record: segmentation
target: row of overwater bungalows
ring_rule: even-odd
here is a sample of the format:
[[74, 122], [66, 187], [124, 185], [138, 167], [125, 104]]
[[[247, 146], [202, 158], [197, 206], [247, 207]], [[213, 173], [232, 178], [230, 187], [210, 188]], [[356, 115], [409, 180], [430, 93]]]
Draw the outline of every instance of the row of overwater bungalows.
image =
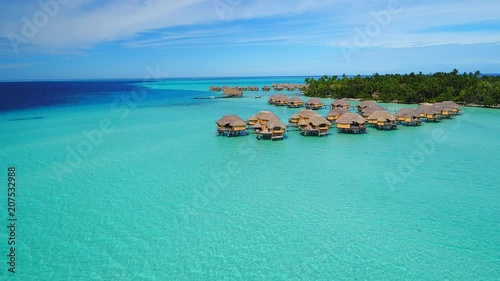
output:
[[290, 98], [283, 94], [276, 94], [269, 97], [268, 102], [269, 104], [279, 106], [287, 106], [291, 108], [297, 108], [304, 107], [304, 105], [307, 109], [316, 110], [320, 109], [325, 107], [324, 103], [318, 98], [311, 98], [307, 101], [305, 102], [299, 97], [292, 97]]
[[[274, 140], [284, 138], [287, 127], [292, 127], [296, 128], [305, 136], [327, 136], [330, 128], [335, 125], [340, 133], [352, 133], [354, 134], [365, 133], [368, 125], [380, 130], [390, 130], [397, 129], [398, 123], [407, 126], [418, 126], [425, 122], [437, 122], [444, 118], [450, 118], [461, 113], [460, 108], [455, 102], [445, 102], [434, 104], [423, 104], [418, 109], [403, 108], [394, 114], [392, 114], [374, 102], [368, 101], [363, 101], [356, 106], [356, 112], [351, 111], [351, 105], [345, 100], [336, 100], [332, 105], [332, 110], [324, 117], [309, 109], [305, 109], [292, 115], [289, 119], [289, 124], [285, 125], [276, 115], [269, 111], [262, 111], [251, 117], [246, 121], [235, 115], [224, 116], [216, 122], [217, 126], [217, 134], [230, 137], [235, 136], [246, 135], [248, 129], [252, 130], [260, 138]], [[279, 96], [272, 102], [278, 102], [282, 101]], [[285, 103], [290, 101], [290, 98]]]
[[[279, 84], [273, 83], [271, 87], [269, 86], [265, 86], [261, 87], [262, 91], [269, 91], [272, 89], [276, 91], [281, 91], [285, 90], [288, 91], [303, 90], [307, 89], [307, 85], [305, 84], [282, 84], [284, 83]], [[215, 92], [220, 92], [228, 88], [233, 88], [240, 91], [259, 91], [259, 87], [257, 86], [237, 86], [233, 87], [225, 86], [211, 86], [210, 85], [209, 90]]]

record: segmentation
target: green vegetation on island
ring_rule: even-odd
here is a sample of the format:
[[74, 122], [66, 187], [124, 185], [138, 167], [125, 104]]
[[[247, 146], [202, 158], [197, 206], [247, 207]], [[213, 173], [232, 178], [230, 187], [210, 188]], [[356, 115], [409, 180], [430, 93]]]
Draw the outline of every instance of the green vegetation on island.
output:
[[371, 76], [363, 77], [359, 75], [353, 77], [341, 76], [324, 76], [318, 79], [310, 78], [305, 79], [307, 87], [304, 91], [306, 96], [329, 98], [350, 98], [368, 100], [377, 100], [383, 102], [410, 103], [439, 102], [448, 100], [463, 104], [487, 106], [496, 106], [500, 104], [500, 76], [492, 76], [482, 75], [478, 70], [474, 73], [466, 73], [460, 74], [456, 69], [449, 73], [439, 72], [432, 74], [412, 73], [403, 75], [395, 74], [381, 75], [376, 73]]

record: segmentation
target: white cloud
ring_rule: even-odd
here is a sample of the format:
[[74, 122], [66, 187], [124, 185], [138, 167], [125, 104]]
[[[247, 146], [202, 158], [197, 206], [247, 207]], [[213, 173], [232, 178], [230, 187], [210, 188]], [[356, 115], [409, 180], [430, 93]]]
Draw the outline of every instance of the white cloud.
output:
[[[356, 28], [363, 29], [374, 20], [373, 13], [385, 9], [390, 1], [375, 1], [369, 0], [353, 2], [345, 0], [329, 1], [297, 0], [256, 1], [240, 0], [186, 0], [182, 1], [164, 0], [111, 0], [104, 4], [96, 0], [72, 0], [66, 5], [61, 5], [57, 14], [50, 18], [47, 25], [40, 28], [34, 37], [29, 39], [29, 44], [50, 50], [79, 49], [88, 49], [102, 43], [119, 41], [123, 42], [125, 47], [146, 47], [188, 44], [217, 44], [223, 39], [225, 44], [309, 44], [338, 46], [343, 42], [352, 42], [356, 33]], [[486, 20], [497, 20], [497, 12], [500, 8], [500, 3], [486, 0], [478, 0], [473, 4], [469, 1], [461, 0], [437, 3], [425, 0], [419, 2], [406, 0], [401, 0], [402, 11], [391, 16], [389, 24], [381, 29], [380, 34], [370, 39], [370, 47], [382, 47], [386, 48], [435, 45], [455, 43], [460, 44], [491, 43], [500, 41], [500, 31], [492, 32], [419, 33], [415, 31], [442, 25], [462, 24]], [[20, 19], [24, 16], [31, 19], [35, 13], [41, 9], [35, 2], [29, 5], [21, 1], [0, 3], [0, 36], [6, 37], [11, 31], [22, 36], [23, 23]], [[229, 25], [243, 19], [273, 18], [286, 15], [287, 19], [272, 26], [260, 26], [251, 30]], [[172, 32], [159, 31], [178, 26], [190, 26], [191, 30]], [[214, 29], [207, 28], [204, 23], [227, 23], [228, 25]], [[323, 12], [319, 18], [308, 18], [303, 15], [312, 11]], [[150, 36], [141, 36], [146, 33]]]

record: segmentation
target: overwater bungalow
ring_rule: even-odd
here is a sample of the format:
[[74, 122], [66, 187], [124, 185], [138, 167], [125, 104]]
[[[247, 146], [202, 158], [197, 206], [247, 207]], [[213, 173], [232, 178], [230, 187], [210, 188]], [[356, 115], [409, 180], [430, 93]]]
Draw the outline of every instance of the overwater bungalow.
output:
[[441, 118], [445, 118], [448, 119], [453, 117], [458, 114], [452, 111], [454, 110], [452, 107], [449, 103], [444, 103], [444, 102], [442, 103], [438, 103], [434, 104], [435, 108], [437, 109], [439, 114]]
[[337, 126], [338, 132], [345, 133], [352, 133], [356, 134], [365, 133], [366, 131], [366, 119], [364, 118], [360, 115], [356, 113], [346, 113], [341, 116], [336, 122]]
[[282, 94], [278, 94], [277, 96], [276, 94], [275, 105], [280, 106], [284, 106], [288, 104], [289, 100], [289, 99], [286, 95]]
[[429, 104], [426, 104], [422, 105], [414, 111], [419, 115], [419, 116], [422, 121], [429, 122], [438, 122], [440, 121], [439, 110], [435, 105]]
[[247, 125], [245, 121], [238, 116], [236, 115], [227, 115], [220, 118], [217, 122], [216, 120], [217, 129], [216, 134], [222, 136], [233, 137], [235, 136], [246, 135], [247, 131], [246, 132], [247, 126], [246, 128]]
[[218, 92], [222, 91], [222, 87], [216, 86], [210, 86], [209, 90], [212, 91]]
[[262, 89], [262, 91], [270, 91], [271, 88], [268, 86], [263, 86]]
[[316, 110], [320, 109], [324, 107], [324, 103], [318, 98], [310, 98], [305, 104], [305, 106], [307, 109]]
[[405, 126], [418, 126], [422, 124], [422, 122], [420, 119], [420, 115], [414, 110], [416, 109], [408, 108], [401, 108], [396, 114], [395, 113], [396, 121]]
[[461, 114], [461, 110], [459, 105], [456, 103], [452, 101], [444, 101], [440, 104], [442, 104], [450, 108], [451, 108], [451, 114], [453, 115], [457, 115]]
[[331, 123], [335, 123], [343, 114], [351, 112], [347, 109], [342, 107], [336, 107], [330, 111], [327, 115], [327, 121], [328, 119]]
[[274, 88], [275, 91], [283, 91], [284, 90], [284, 86], [280, 84], [281, 85], [278, 85], [275, 87]]
[[251, 116], [248, 120], [247, 123], [249, 126], [253, 126], [254, 124], [258, 123], [259, 120], [260, 119], [255, 116]]
[[240, 99], [243, 95], [243, 92], [234, 88], [227, 88], [222, 92], [223, 96], [228, 97], [234, 98], [235, 97], [240, 97]]
[[396, 117], [392, 114], [387, 111], [383, 110], [384, 111], [376, 111], [371, 114], [367, 119], [368, 123], [380, 130], [392, 130], [397, 128], [396, 119]]
[[338, 99], [334, 101], [331, 105], [332, 110], [333, 109], [337, 107], [348, 109], [350, 108], [350, 103], [346, 100], [348, 99], [342, 98], [344, 99]]
[[299, 122], [301, 133], [302, 135], [307, 136], [317, 136], [319, 137], [328, 135], [328, 131], [332, 125], [327, 119], [322, 116], [316, 114], [315, 116], [312, 116], [306, 124], [302, 123], [302, 124]]
[[357, 106], [358, 113], [364, 117], [367, 117], [373, 113], [373, 112], [381, 110], [385, 110], [382, 107], [375, 103], [371, 101], [364, 101], [360, 103]]
[[275, 95], [271, 95], [268, 99], [268, 104], [270, 104], [274, 105], [276, 102], [276, 100], [277, 94], [273, 94]]
[[310, 119], [315, 116], [317, 115], [314, 111], [307, 109], [305, 109], [291, 116], [289, 120], [290, 125], [288, 126], [295, 127], [303, 127], [308, 125]]
[[271, 96], [270, 96], [267, 103], [280, 106], [288, 105], [287, 104], [289, 100], [287, 96], [283, 94], [275, 94]]
[[289, 99], [287, 105], [290, 108], [298, 108], [304, 106], [304, 102], [301, 98], [297, 97], [293, 97]]
[[266, 139], [275, 140], [280, 139], [282, 140], [286, 131], [286, 125], [282, 123], [280, 119], [278, 117], [274, 116], [263, 125], [260, 125], [260, 129], [256, 129], [257, 138], [260, 140], [261, 139]]
[[299, 122], [301, 118], [299, 114], [294, 114], [289, 118], [288, 122], [289, 120], [289, 127], [297, 127], [298, 123]]

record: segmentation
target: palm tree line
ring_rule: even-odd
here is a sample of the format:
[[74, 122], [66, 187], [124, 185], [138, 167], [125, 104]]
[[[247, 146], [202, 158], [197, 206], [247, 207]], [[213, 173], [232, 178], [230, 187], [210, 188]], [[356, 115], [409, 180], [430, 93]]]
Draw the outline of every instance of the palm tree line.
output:
[[480, 71], [460, 74], [455, 68], [451, 73], [439, 72], [431, 74], [413, 73], [401, 75], [397, 74], [391, 74], [381, 75], [377, 73], [363, 77], [359, 75], [350, 78], [344, 74], [340, 77], [336, 76], [324, 76], [317, 79], [313, 78], [305, 78], [307, 87], [304, 91], [304, 95], [325, 98], [350, 98], [366, 100], [377, 100], [383, 102], [408, 103], [422, 103], [427, 102], [432, 103], [450, 100], [462, 104], [474, 104], [484, 106], [495, 106], [500, 104], [500, 76], [481, 75]]

